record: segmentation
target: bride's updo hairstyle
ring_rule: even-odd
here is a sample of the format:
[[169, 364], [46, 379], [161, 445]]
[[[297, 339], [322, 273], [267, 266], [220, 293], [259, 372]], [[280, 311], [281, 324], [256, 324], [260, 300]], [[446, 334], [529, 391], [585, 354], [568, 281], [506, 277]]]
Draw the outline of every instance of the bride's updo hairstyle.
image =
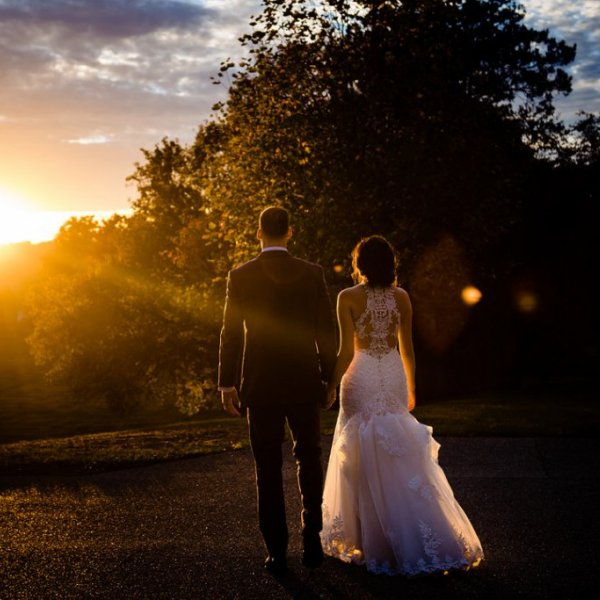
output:
[[356, 282], [360, 282], [363, 278], [370, 287], [387, 287], [395, 283], [396, 279], [396, 275], [397, 261], [394, 249], [386, 239], [378, 235], [374, 235], [369, 237], [361, 239], [352, 252], [353, 277]]

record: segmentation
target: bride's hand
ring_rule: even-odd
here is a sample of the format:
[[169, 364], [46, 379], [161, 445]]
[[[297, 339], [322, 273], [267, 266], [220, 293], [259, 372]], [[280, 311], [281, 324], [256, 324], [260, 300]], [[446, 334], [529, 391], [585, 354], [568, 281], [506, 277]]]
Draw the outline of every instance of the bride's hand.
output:
[[408, 403], [408, 411], [411, 412], [413, 411], [416, 405], [415, 393], [413, 392], [409, 392]]

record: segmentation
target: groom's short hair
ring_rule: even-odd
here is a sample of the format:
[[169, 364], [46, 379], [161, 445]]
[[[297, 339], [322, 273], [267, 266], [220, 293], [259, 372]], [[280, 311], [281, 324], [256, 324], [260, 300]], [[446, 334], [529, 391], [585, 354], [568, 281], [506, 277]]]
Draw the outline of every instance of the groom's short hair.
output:
[[289, 212], [284, 208], [276, 206], [271, 206], [264, 209], [261, 213], [259, 219], [259, 226], [263, 233], [265, 235], [270, 238], [281, 238], [287, 234], [289, 227]]

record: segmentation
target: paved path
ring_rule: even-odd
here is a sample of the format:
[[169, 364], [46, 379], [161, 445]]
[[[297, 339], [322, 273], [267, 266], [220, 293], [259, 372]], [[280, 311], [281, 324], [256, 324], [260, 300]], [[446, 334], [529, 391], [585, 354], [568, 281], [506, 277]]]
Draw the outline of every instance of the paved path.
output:
[[[563, 438], [441, 438], [440, 460], [457, 497], [479, 533], [487, 558], [480, 568], [466, 573], [410, 580], [399, 577], [373, 576], [361, 569], [329, 558], [321, 569], [310, 572], [300, 565], [299, 506], [293, 463], [288, 459], [285, 468], [291, 538], [289, 575], [277, 580], [262, 571], [263, 549], [256, 525], [252, 458], [246, 450], [97, 475], [70, 477], [7, 478], [0, 480], [0, 599], [96, 598], [117, 599], [272, 598], [346, 598], [353, 599], [390, 598], [444, 600], [456, 598], [587, 598], [600, 589], [600, 567], [597, 550], [599, 533], [597, 511], [600, 504], [597, 439]], [[327, 454], [331, 438], [325, 438]]]

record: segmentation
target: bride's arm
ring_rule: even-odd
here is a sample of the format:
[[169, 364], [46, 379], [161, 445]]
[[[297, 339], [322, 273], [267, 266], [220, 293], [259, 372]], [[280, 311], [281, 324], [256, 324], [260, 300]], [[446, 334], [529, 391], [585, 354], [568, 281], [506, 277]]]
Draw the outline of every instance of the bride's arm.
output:
[[412, 307], [409, 295], [405, 290], [398, 288], [399, 295], [398, 296], [401, 314], [401, 319], [398, 337], [399, 341], [400, 351], [406, 375], [408, 391], [408, 408], [410, 412], [414, 409], [416, 400], [415, 395], [415, 359], [412, 336]]
[[343, 290], [338, 294], [336, 310], [340, 333], [340, 342], [335, 366], [332, 377], [328, 384], [328, 400], [326, 408], [329, 408], [335, 400], [335, 391], [352, 360], [354, 355], [354, 327], [348, 294], [348, 290]]

